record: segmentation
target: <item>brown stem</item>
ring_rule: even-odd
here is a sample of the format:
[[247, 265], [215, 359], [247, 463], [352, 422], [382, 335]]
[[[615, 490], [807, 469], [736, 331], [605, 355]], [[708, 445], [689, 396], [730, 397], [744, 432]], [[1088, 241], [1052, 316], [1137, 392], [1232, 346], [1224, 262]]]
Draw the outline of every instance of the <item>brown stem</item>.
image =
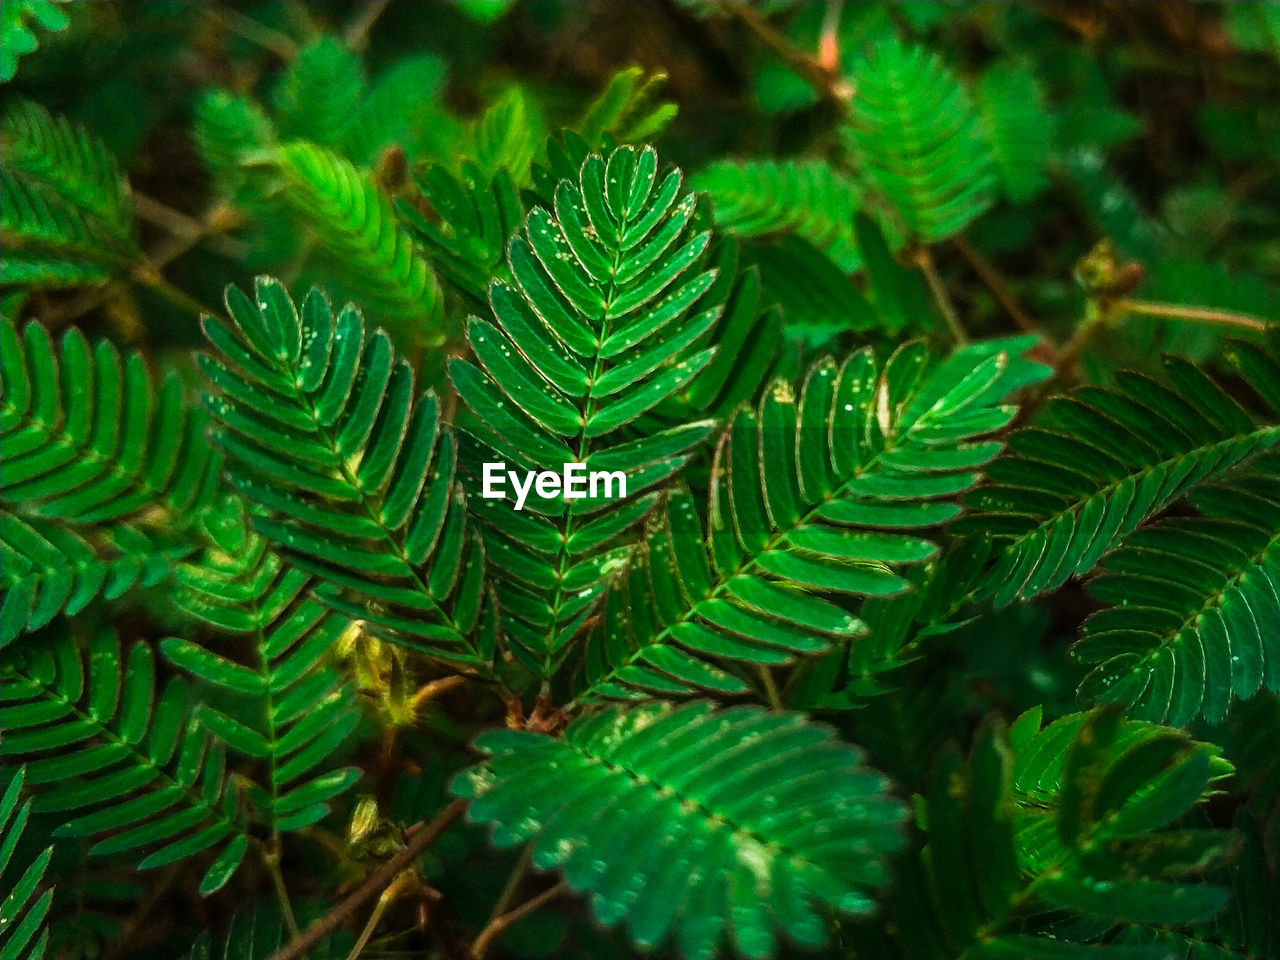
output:
[[995, 298], [1020, 329], [1030, 333], [1039, 333], [1038, 329], [1016, 301], [1002, 277], [985, 257], [962, 235], [957, 235], [951, 240], [962, 257], [974, 270]]
[[1232, 311], [1179, 305], [1155, 302], [1125, 299], [1118, 302], [1116, 306], [1121, 310], [1142, 315], [1216, 323], [1240, 327], [1257, 331], [1261, 331], [1274, 324], [1260, 318]]
[[722, 0], [721, 8], [736, 18], [786, 65], [803, 78], [827, 100], [844, 109], [848, 108], [853, 98], [854, 92], [852, 85], [835, 70], [828, 67], [818, 58], [796, 48], [760, 14], [754, 6], [744, 0]]
[[568, 890], [567, 883], [561, 882], [490, 922], [472, 944], [471, 950], [474, 960], [482, 960], [493, 942], [514, 924], [559, 896]]
[[430, 823], [418, 829], [410, 838], [405, 847], [385, 863], [356, 890], [299, 936], [272, 954], [269, 960], [296, 960], [343, 924], [369, 899], [378, 895], [461, 815], [466, 805], [466, 800], [456, 799]]
[[921, 244], [914, 252], [913, 259], [923, 274], [934, 299], [941, 311], [956, 343], [962, 345], [968, 342], [968, 337], [960, 323], [958, 315], [939, 275], [931, 252], [928, 246]]
[[344, 42], [352, 51], [359, 52], [365, 50], [368, 45], [369, 34], [373, 26], [389, 5], [391, 0], [368, 0], [360, 9], [359, 13], [348, 26], [344, 34]]

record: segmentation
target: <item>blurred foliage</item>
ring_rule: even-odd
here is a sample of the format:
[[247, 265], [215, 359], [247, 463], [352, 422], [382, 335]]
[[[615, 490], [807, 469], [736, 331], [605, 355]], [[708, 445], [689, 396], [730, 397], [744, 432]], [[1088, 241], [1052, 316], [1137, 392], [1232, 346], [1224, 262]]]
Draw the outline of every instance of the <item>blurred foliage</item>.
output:
[[[315, 0], [0, 0], [0, 376], [0, 644], [4, 656], [0, 790], [0, 958], [268, 957], [313, 923], [337, 916], [301, 956], [615, 957], [650, 948], [703, 956], [1257, 958], [1280, 956], [1280, 466], [1280, 146], [1280, 4], [778, 0]], [[626, 469], [634, 495], [614, 506], [542, 498], [518, 515], [478, 497], [480, 461], [548, 465], [560, 455]], [[373, 891], [349, 913], [332, 912], [355, 889]], [[405, 853], [443, 815], [441, 836]]]

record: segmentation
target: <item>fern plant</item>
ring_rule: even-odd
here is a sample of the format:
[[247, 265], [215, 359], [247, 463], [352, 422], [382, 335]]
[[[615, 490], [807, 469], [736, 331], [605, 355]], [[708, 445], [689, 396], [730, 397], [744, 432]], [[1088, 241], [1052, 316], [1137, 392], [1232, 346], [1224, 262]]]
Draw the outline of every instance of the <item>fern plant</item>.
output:
[[70, 33], [33, 50], [28, 27], [55, 7], [5, 0], [0, 74], [12, 75], [0, 138], [0, 960], [80, 956], [286, 960], [406, 954], [468, 960], [505, 957], [1192, 958], [1270, 960], [1280, 945], [1280, 360], [1274, 18], [1246, 5], [755, 4], [724, 0], [595, 7], [574, 18], [537, 4], [70, 4]]

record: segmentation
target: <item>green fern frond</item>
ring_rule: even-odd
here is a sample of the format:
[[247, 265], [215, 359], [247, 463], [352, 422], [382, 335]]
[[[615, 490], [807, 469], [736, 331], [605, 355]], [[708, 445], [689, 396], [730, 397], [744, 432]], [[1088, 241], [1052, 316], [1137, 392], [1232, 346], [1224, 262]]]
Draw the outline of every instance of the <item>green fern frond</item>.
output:
[[1048, 184], [1046, 169], [1055, 144], [1055, 117], [1046, 107], [1043, 93], [1035, 76], [1029, 68], [1000, 62], [988, 69], [980, 79], [976, 92], [978, 105], [990, 142], [995, 168], [1004, 192], [1014, 203], [1024, 203], [1036, 197]]
[[42, 106], [20, 99], [9, 105], [0, 124], [0, 146], [6, 161], [0, 172], [0, 229], [6, 249], [2, 281], [40, 287], [58, 287], [101, 283], [140, 256], [133, 234], [132, 205], [127, 186], [111, 153], [100, 140], [63, 118], [54, 118]]
[[[765, 300], [777, 304], [785, 319], [789, 336], [816, 350], [824, 348], [839, 335], [854, 332], [861, 334], [884, 329], [887, 325], [848, 276], [829, 257], [806, 240], [796, 236], [784, 236], [773, 242], [748, 248], [747, 259], [758, 268]], [[916, 321], [931, 316], [926, 313]]]
[[879, 44], [855, 75], [856, 90], [848, 136], [862, 174], [887, 199], [908, 230], [924, 242], [936, 242], [959, 232], [989, 206], [995, 181], [989, 162], [990, 150], [980, 132], [981, 126], [964, 89], [939, 58], [925, 49], [890, 41]]
[[54, 849], [47, 846], [18, 876], [16, 870], [5, 877], [31, 814], [32, 800], [21, 803], [21, 793], [25, 780], [25, 769], [20, 766], [0, 792], [0, 879], [6, 892], [0, 904], [0, 955], [7, 960], [43, 960], [49, 939], [49, 931], [43, 926], [53, 899], [53, 889], [37, 894]]
[[691, 179], [691, 188], [710, 194], [718, 227], [747, 238], [773, 233], [793, 232], [824, 252], [845, 274], [857, 271], [861, 261], [853, 232], [854, 217], [861, 205], [861, 195], [852, 181], [821, 160], [784, 161], [748, 160], [714, 162]]
[[355, 767], [333, 767], [332, 755], [350, 735], [360, 719], [343, 679], [326, 661], [337, 639], [347, 627], [347, 621], [305, 596], [311, 577], [286, 565], [262, 538], [249, 532], [241, 504], [231, 499], [206, 516], [204, 525], [211, 547], [198, 562], [183, 565], [178, 572], [178, 604], [188, 613], [229, 633], [245, 635], [254, 659], [247, 667], [188, 639], [166, 638], [160, 647], [169, 662], [202, 682], [207, 695], [195, 712], [200, 724], [234, 752], [258, 760], [265, 769], [265, 781], [247, 792], [262, 822], [277, 833], [308, 827], [329, 813], [328, 800], [353, 786], [361, 772]]
[[124, 524], [93, 532], [92, 542], [64, 525], [34, 517], [21, 518], [7, 511], [0, 511], [0, 580], [5, 595], [0, 605], [0, 648], [12, 642], [19, 634], [45, 626], [57, 615], [74, 616], [99, 597], [108, 600], [117, 599], [133, 588], [154, 586], [172, 575], [175, 563], [192, 548], [185, 544], [169, 542], [142, 529]]
[[1166, 358], [1167, 384], [1136, 373], [1119, 373], [1115, 388], [1086, 387], [1048, 403], [1032, 427], [1012, 434], [1008, 454], [987, 468], [988, 483], [969, 498], [969, 505], [981, 512], [963, 521], [962, 530], [992, 533], [1000, 542], [1003, 553], [988, 577], [988, 592], [999, 606], [1057, 588], [1073, 576], [1083, 576], [1141, 524], [1192, 489], [1280, 440], [1280, 354], [1274, 344], [1268, 351], [1246, 344], [1235, 344], [1227, 355], [1256, 394], [1261, 408], [1270, 411], [1265, 420], [1251, 414], [1192, 364], [1177, 358]]
[[211, 174], [216, 191], [226, 197], [243, 200], [239, 195], [250, 175], [245, 161], [255, 154], [268, 149], [275, 139], [273, 125], [259, 105], [247, 96], [233, 94], [219, 87], [205, 92], [197, 101], [194, 110], [192, 133], [205, 166]]
[[[898, 847], [903, 808], [880, 775], [863, 764], [859, 751], [835, 740], [830, 729], [793, 714], [771, 714], [754, 707], [717, 710], [705, 702], [672, 709], [655, 703], [626, 710], [610, 709], [573, 722], [560, 740], [521, 731], [482, 734], [476, 747], [492, 756], [480, 767], [458, 777], [451, 789], [470, 799], [469, 819], [494, 825], [490, 837], [499, 848], [531, 843], [532, 864], [542, 869], [561, 868], [570, 887], [590, 895], [594, 914], [606, 925], [627, 918], [632, 941], [642, 948], [655, 948], [673, 937], [683, 955], [694, 960], [715, 956], [727, 929], [737, 953], [751, 958], [774, 956], [779, 932], [810, 948], [826, 940], [825, 924], [816, 907], [852, 915], [874, 910], [873, 892], [887, 881], [881, 860]], [[802, 801], [809, 815], [802, 818], [781, 814]], [[634, 845], [636, 835], [651, 837], [647, 848]]]
[[191, 517], [210, 502], [215, 491], [220, 460], [203, 439], [204, 412], [188, 410], [179, 376], [169, 372], [157, 390], [140, 354], [130, 353], [122, 359], [110, 341], [102, 340], [92, 347], [78, 330], [69, 330], [56, 348], [44, 326], [33, 322], [20, 335], [10, 324], [0, 325], [0, 374], [3, 378], [3, 399], [0, 403], [0, 452], [5, 464], [0, 481], [0, 504], [21, 515], [57, 519], [80, 525], [118, 521], [148, 511], [162, 510], [171, 526], [181, 529]]
[[469, 144], [464, 152], [469, 154], [483, 173], [490, 178], [504, 171], [518, 187], [528, 186], [531, 176], [531, 165], [546, 137], [546, 123], [539, 104], [518, 85], [512, 85], [475, 120], [469, 132]]
[[1084, 624], [1072, 656], [1095, 667], [1079, 688], [1081, 698], [1125, 702], [1137, 718], [1183, 726], [1200, 713], [1211, 722], [1221, 722], [1233, 698], [1248, 699], [1261, 688], [1280, 692], [1280, 495], [1280, 455], [1270, 452], [1253, 460], [1244, 471], [1222, 485], [1201, 487], [1190, 499], [1205, 515], [1199, 518], [1179, 518], [1135, 532], [1105, 563], [1106, 574], [1091, 582], [1089, 594], [1113, 606], [1094, 614]]
[[325, 34], [301, 49], [274, 90], [273, 103], [282, 137], [306, 140], [327, 147], [336, 147], [343, 142], [344, 134], [354, 115], [365, 88], [364, 68], [360, 58], [335, 37]]
[[139, 864], [139, 869], [150, 869], [221, 848], [199, 886], [204, 895], [219, 889], [233, 874], [246, 851], [249, 839], [235, 813], [235, 795], [226, 789], [223, 752], [190, 716], [185, 686], [175, 679], [156, 697], [153, 654], [146, 644], [135, 644], [124, 658], [115, 635], [104, 631], [93, 638], [84, 662], [70, 637], [45, 638], [44, 643], [24, 645], [5, 657], [0, 694], [6, 726], [0, 753], [9, 762], [24, 759], [28, 783], [39, 787], [33, 809], [67, 816], [53, 834], [58, 837], [88, 837], [111, 832], [89, 849], [92, 855], [111, 856], [154, 848]]
[[443, 338], [441, 293], [435, 275], [416, 249], [408, 233], [398, 224], [390, 198], [375, 184], [371, 176], [336, 154], [303, 141], [283, 145], [271, 155], [271, 163], [284, 176], [283, 196], [301, 220], [315, 231], [318, 241], [330, 255], [345, 282], [364, 297], [370, 309], [384, 314], [411, 341], [437, 345]]
[[1030, 345], [1026, 339], [964, 348], [930, 370], [922, 343], [907, 344], [881, 365], [866, 348], [839, 367], [828, 357], [812, 366], [798, 400], [786, 383], [778, 381], [756, 410], [744, 410], [733, 418], [716, 453], [705, 538], [691, 497], [674, 493], [664, 522], [651, 528], [645, 556], [611, 592], [602, 630], [587, 652], [584, 698], [682, 695], [697, 690], [742, 694], [751, 689], [741, 678], [712, 665], [725, 660], [768, 667], [818, 653], [865, 632], [861, 620], [821, 595], [890, 596], [910, 587], [899, 569], [929, 559], [938, 548], [918, 532], [953, 519], [960, 509], [951, 499], [977, 482], [976, 470], [1000, 452], [999, 442], [980, 439], [1009, 423], [1015, 408], [1000, 404], [1010, 391], [1041, 376], [1041, 368], [1015, 358]]
[[657, 140], [676, 116], [678, 109], [675, 103], [668, 101], [655, 101], [668, 76], [661, 70], [648, 73], [641, 67], [633, 65], [615, 72], [602, 92], [588, 105], [581, 118], [573, 127], [591, 149], [598, 150], [608, 147], [608, 142], [637, 144]]
[[62, 31], [69, 25], [69, 18], [61, 7], [68, 0], [6, 0], [0, 7], [0, 82], [7, 82], [16, 75], [19, 58], [38, 49], [40, 39], [31, 28], [33, 22], [48, 31]]
[[380, 330], [367, 335], [360, 311], [349, 305], [335, 317], [323, 293], [311, 290], [298, 311], [279, 282], [260, 277], [253, 300], [234, 286], [227, 289], [226, 302], [231, 324], [206, 315], [203, 330], [222, 358], [199, 357], [202, 369], [220, 392], [206, 401], [223, 426], [215, 437], [230, 455], [231, 478], [247, 499], [267, 512], [253, 518], [254, 528], [283, 549], [290, 563], [324, 580], [323, 599], [339, 610], [414, 648], [483, 669], [493, 657], [496, 623], [484, 577], [484, 548], [467, 526], [465, 495], [454, 481], [456, 457], [453, 435], [439, 423], [439, 404], [433, 393], [419, 397], [407, 362], [396, 359], [389, 337]]
[[113, 155], [103, 142], [78, 124], [74, 124], [64, 117], [53, 117], [43, 106], [26, 100], [17, 100], [7, 106], [0, 128], [0, 144], [3, 148], [6, 168], [13, 177], [44, 185], [101, 223], [106, 233], [125, 249], [132, 248], [132, 204], [127, 184]]
[[21, 284], [36, 288], [58, 288], [105, 283], [124, 263], [108, 246], [104, 246], [90, 224], [77, 212], [57, 197], [46, 194], [0, 168], [0, 235], [6, 250], [0, 281], [6, 284]]
[[523, 513], [506, 500], [474, 498], [473, 509], [488, 528], [486, 546], [503, 581], [504, 624], [517, 652], [533, 672], [548, 677], [570, 649], [569, 643], [596, 606], [608, 576], [624, 559], [627, 548], [607, 549], [654, 505], [651, 496], [641, 494], [680, 471], [694, 446], [710, 435], [714, 422], [704, 420], [651, 431], [632, 425], [666, 398], [684, 390], [711, 361], [715, 349], [705, 345], [721, 308], [704, 300], [717, 275], [704, 266], [709, 234], [693, 232], [694, 196], [683, 192], [678, 169], [659, 177], [656, 152], [619, 148], [607, 159], [592, 154], [583, 164], [578, 182], [562, 181], [555, 193], [554, 214], [537, 206], [508, 248], [508, 266], [515, 283], [493, 282], [488, 293], [494, 322], [472, 317], [467, 333], [477, 363], [456, 359], [449, 364], [452, 384], [475, 418], [462, 424], [475, 438], [477, 450], [464, 450], [464, 463], [478, 475], [480, 462], [511, 461], [514, 468], [561, 470], [566, 463], [584, 463], [586, 472], [619, 471], [626, 475], [626, 500], [530, 496]]
[[525, 209], [509, 174], [501, 169], [488, 178], [472, 161], [463, 161], [459, 175], [452, 174], [445, 164], [433, 164], [423, 173], [415, 173], [415, 182], [432, 216], [423, 213], [416, 202], [401, 198], [397, 203], [400, 214], [413, 232], [442, 278], [465, 296], [472, 309], [485, 309], [489, 285], [494, 280], [512, 281], [505, 260], [507, 243], [524, 221]]
[[386, 148], [397, 146], [403, 148], [410, 161], [445, 160], [462, 139], [463, 125], [445, 109], [441, 102], [447, 67], [441, 58], [431, 55], [407, 57], [381, 73], [361, 101], [344, 132], [343, 145], [345, 153], [358, 164], [375, 165]]
[[695, 379], [654, 410], [654, 415], [673, 423], [688, 423], [708, 416], [722, 421], [737, 407], [758, 397], [775, 365], [784, 321], [777, 306], [765, 303], [759, 269], [742, 265], [738, 243], [731, 238], [720, 238], [712, 243], [708, 261], [717, 275], [701, 300], [699, 306], [719, 306], [720, 315], [708, 338], [716, 353]]
[[[1234, 839], [1228, 831], [1166, 828], [1210, 793], [1215, 780], [1230, 772], [1213, 749], [1169, 728], [1119, 719], [1113, 711], [1067, 716], [1041, 729], [1039, 709], [1021, 717], [1007, 734], [997, 723], [984, 726], [967, 760], [954, 749], [943, 752], [921, 811], [928, 843], [898, 864], [890, 896], [892, 944], [881, 942], [868, 955], [905, 957], [948, 956], [969, 959], [1009, 957], [1093, 958], [1151, 956], [1107, 946], [1107, 932], [1133, 923], [1190, 924], [1213, 915], [1226, 903], [1227, 890], [1193, 880], [1231, 853]], [[861, 946], [863, 937], [883, 938], [885, 923], [872, 930], [854, 930], [852, 941]]]

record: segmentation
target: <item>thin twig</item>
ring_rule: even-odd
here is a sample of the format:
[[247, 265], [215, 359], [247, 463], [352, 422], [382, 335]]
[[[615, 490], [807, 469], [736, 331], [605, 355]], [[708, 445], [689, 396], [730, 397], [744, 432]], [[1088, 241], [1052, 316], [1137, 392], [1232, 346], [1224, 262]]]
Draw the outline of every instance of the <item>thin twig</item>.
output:
[[291, 61], [297, 56], [298, 46], [290, 37], [283, 33], [265, 26], [252, 18], [235, 10], [210, 4], [201, 6], [206, 15], [219, 22], [233, 32], [271, 52], [286, 61]]
[[781, 713], [785, 710], [776, 682], [770, 669], [765, 664], [759, 664], [758, 668], [768, 702], [774, 713]]
[[1019, 328], [1030, 333], [1039, 333], [1038, 329], [1016, 301], [1002, 277], [985, 257], [962, 235], [956, 235], [951, 241], [966, 262], [970, 265]]
[[1257, 331], [1261, 331], [1274, 324], [1263, 319], [1238, 312], [1217, 309], [1185, 306], [1164, 303], [1124, 299], [1115, 304], [1117, 309], [1142, 315], [1224, 324]]
[[314, 923], [301, 935], [271, 955], [270, 960], [296, 960], [343, 924], [370, 898], [378, 895], [461, 815], [466, 805], [466, 800], [456, 799], [430, 823], [418, 829], [410, 838], [404, 849], [387, 861], [355, 891], [322, 918]]
[[300, 932], [280, 864], [281, 855], [278, 832], [269, 844], [263, 844], [261, 848], [262, 859], [272, 880], [286, 925], [291, 937], [297, 938]]
[[347, 28], [344, 34], [344, 40], [347, 47], [353, 51], [358, 52], [365, 50], [368, 45], [370, 31], [376, 22], [389, 5], [391, 0], [370, 0], [362, 5], [360, 11]]
[[525, 875], [531, 862], [533, 844], [529, 843], [525, 847], [520, 857], [514, 866], [505, 884], [504, 888], [494, 906], [487, 921], [491, 923], [507, 911], [513, 902]]
[[933, 296], [942, 313], [957, 345], [968, 343], [968, 337], [960, 323], [958, 315], [939, 275], [931, 252], [928, 246], [922, 244], [914, 251], [913, 260], [922, 272]]
[[559, 896], [568, 890], [567, 883], [561, 882], [527, 901], [523, 904], [491, 921], [471, 945], [471, 952], [475, 960], [482, 960], [493, 942], [514, 924]]
[[439, 696], [466, 683], [468, 678], [460, 674], [454, 674], [428, 682], [416, 691], [411, 701], [412, 708], [416, 711], [421, 709], [425, 704]]
[[402, 873], [379, 897], [360, 935], [347, 956], [347, 960], [356, 960], [366, 947], [388, 906], [399, 897], [405, 884], [406, 875]]
[[854, 92], [852, 85], [835, 70], [828, 68], [820, 59], [796, 48], [760, 14], [754, 6], [744, 0], [723, 0], [719, 7], [735, 17], [785, 64], [808, 82], [826, 99], [844, 109], [848, 108], [853, 98]]

